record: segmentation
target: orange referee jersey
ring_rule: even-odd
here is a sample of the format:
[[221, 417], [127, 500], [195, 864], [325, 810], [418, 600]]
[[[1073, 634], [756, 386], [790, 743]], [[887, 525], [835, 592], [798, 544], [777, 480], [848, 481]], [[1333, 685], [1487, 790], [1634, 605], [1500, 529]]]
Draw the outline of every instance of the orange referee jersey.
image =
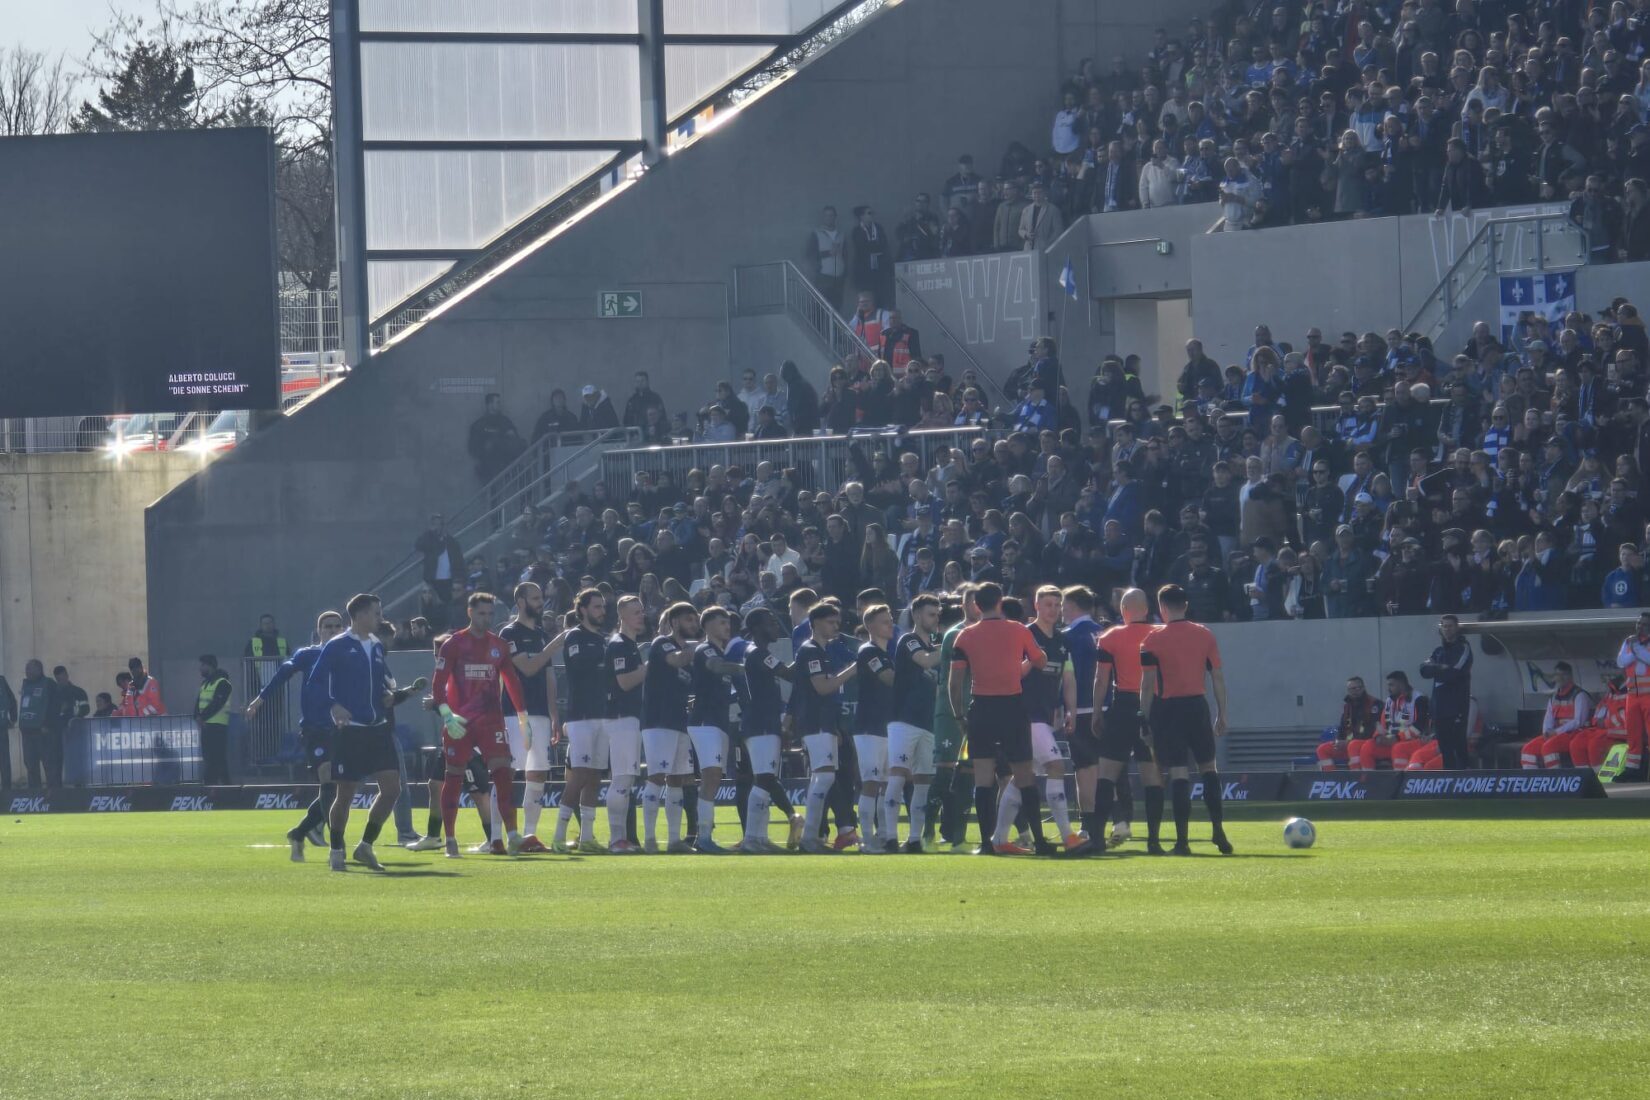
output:
[[1021, 660], [1029, 660], [1034, 668], [1042, 668], [1047, 662], [1046, 656], [1025, 624], [1001, 618], [987, 618], [963, 628], [953, 646], [953, 664], [965, 664], [970, 672], [973, 696], [1016, 696], [1022, 694]]
[[1218, 646], [1211, 631], [1199, 624], [1185, 620], [1177, 620], [1155, 629], [1142, 642], [1140, 659], [1143, 665], [1154, 667], [1158, 670], [1158, 695], [1163, 698], [1201, 696], [1205, 693], [1204, 680], [1206, 671], [1222, 667]]
[[1097, 663], [1112, 666], [1117, 690], [1138, 695], [1141, 681], [1141, 643], [1157, 628], [1149, 623], [1141, 622], [1112, 626], [1100, 635], [1097, 642]]

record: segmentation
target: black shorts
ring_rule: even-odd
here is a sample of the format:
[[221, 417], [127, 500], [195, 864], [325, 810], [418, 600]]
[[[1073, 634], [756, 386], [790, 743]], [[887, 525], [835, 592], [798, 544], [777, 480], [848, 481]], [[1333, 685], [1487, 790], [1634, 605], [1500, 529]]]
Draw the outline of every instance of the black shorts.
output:
[[1152, 759], [1141, 736], [1138, 694], [1118, 691], [1114, 693], [1112, 705], [1105, 711], [1104, 732], [1100, 738], [1099, 755], [1108, 760], [1127, 763], [1132, 754], [1138, 759], [1144, 761]]
[[1029, 763], [1032, 759], [1030, 724], [1023, 696], [1016, 695], [996, 696], [976, 696], [971, 703], [968, 713], [968, 751], [971, 759], [1000, 759], [1010, 764]]
[[1074, 769], [1078, 769], [1095, 766], [1099, 761], [1101, 753], [1101, 740], [1095, 737], [1092, 731], [1092, 714], [1088, 712], [1077, 713], [1073, 731], [1068, 740], [1071, 762]]
[[303, 758], [307, 766], [315, 769], [332, 762], [334, 754], [335, 727], [320, 727], [308, 725], [300, 725], [300, 734]]
[[[472, 795], [489, 792], [490, 788], [490, 778], [483, 760], [479, 755], [472, 755], [465, 768], [466, 779], [465, 788]], [[423, 773], [425, 780], [439, 782], [444, 780], [446, 772], [446, 763], [442, 750], [437, 747], [426, 747], [419, 750], [424, 762]]]
[[1160, 767], [1171, 768], [1213, 760], [1216, 754], [1215, 742], [1206, 698], [1200, 695], [1158, 699], [1154, 702], [1150, 714], [1151, 752]]
[[388, 722], [369, 727], [352, 726], [336, 730], [334, 741], [333, 758], [335, 779], [347, 782], [359, 782], [383, 772], [399, 773], [400, 767], [391, 727]]

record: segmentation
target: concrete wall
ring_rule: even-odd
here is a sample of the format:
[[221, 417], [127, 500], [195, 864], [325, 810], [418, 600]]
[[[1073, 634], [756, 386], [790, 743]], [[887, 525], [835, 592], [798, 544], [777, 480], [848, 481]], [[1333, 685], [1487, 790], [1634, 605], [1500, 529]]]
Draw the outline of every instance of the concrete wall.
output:
[[[26, 661], [37, 656], [48, 669], [61, 662], [88, 692], [114, 691], [113, 679], [131, 656], [148, 654], [147, 612], [143, 512], [148, 505], [199, 469], [199, 460], [176, 454], [134, 454], [117, 465], [101, 453], [51, 453], [43, 454], [0, 454], [0, 671], [16, 689]], [[234, 639], [220, 639], [211, 644], [225, 648]]]
[[[477, 488], [462, 441], [486, 391], [497, 390], [525, 434], [557, 385], [571, 392], [593, 378], [623, 398], [633, 369], [648, 369], [671, 410], [697, 407], [730, 371], [726, 284], [733, 266], [797, 256], [820, 206], [872, 203], [890, 232], [918, 190], [936, 191], [965, 150], [992, 171], [1011, 140], [1045, 148], [1062, 78], [1083, 56], [1136, 55], [1149, 41], [1152, 26], [1211, 8], [1210, 0], [1169, 0], [1145, 13], [1126, 0], [904, 0], [712, 131], [495, 276], [356, 372], [332, 393], [257, 437], [157, 504], [147, 515], [149, 588], [157, 595], [149, 645], [164, 685], [188, 684], [196, 652], [242, 631], [249, 615], [270, 607], [285, 622], [301, 622], [384, 574], [405, 555], [428, 510], [453, 510]], [[603, 290], [641, 290], [644, 315], [639, 319], [597, 320], [596, 297]]]

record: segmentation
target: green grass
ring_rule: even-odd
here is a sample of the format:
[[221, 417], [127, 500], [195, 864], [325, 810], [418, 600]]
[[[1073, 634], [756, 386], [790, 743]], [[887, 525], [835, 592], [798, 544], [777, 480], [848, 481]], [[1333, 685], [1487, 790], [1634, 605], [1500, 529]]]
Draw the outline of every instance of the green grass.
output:
[[468, 859], [389, 853], [390, 876], [329, 874], [320, 851], [296, 867], [278, 845], [290, 815], [269, 812], [0, 818], [0, 1097], [369, 1097], [634, 1096], [1373, 1097], [1646, 1096], [1650, 1032], [1650, 804], [1574, 803], [1561, 811], [1524, 805], [1314, 807], [1320, 845], [1306, 854], [1283, 848], [1279, 808], [1240, 808], [1234, 858], [1013, 861], [955, 857]]

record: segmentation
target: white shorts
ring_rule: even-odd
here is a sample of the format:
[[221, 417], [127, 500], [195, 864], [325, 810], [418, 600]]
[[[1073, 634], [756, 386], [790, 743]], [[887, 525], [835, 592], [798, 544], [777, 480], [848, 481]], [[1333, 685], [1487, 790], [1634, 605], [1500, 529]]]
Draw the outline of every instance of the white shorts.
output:
[[729, 736], [721, 728], [709, 726], [690, 726], [687, 732], [690, 739], [701, 770], [708, 768], [728, 769]]
[[518, 714], [505, 717], [506, 734], [514, 764], [520, 770], [528, 772], [549, 772], [549, 755], [552, 727], [548, 716], [526, 715], [531, 733], [531, 746], [525, 744], [521, 724], [522, 716]]
[[567, 766], [602, 771], [609, 766], [609, 743], [604, 719], [571, 720], [565, 723], [567, 738]]
[[869, 734], [854, 734], [854, 740], [861, 782], [881, 782], [886, 778], [888, 757], [888, 737]]
[[605, 719], [604, 726], [607, 740], [611, 775], [616, 779], [628, 777], [632, 780], [639, 775], [642, 749], [641, 732], [638, 718], [622, 717]]
[[655, 728], [642, 730], [642, 740], [649, 780], [692, 774], [689, 758], [690, 742], [684, 732]]
[[1031, 722], [1032, 757], [1035, 770], [1039, 773], [1044, 772], [1050, 763], [1060, 763], [1065, 760], [1055, 739], [1052, 725], [1045, 723]]
[[890, 768], [906, 769], [914, 776], [932, 776], [935, 772], [934, 756], [935, 738], [933, 733], [907, 723], [895, 721], [889, 724], [887, 753]]
[[781, 754], [780, 739], [778, 735], [758, 735], [745, 739], [744, 750], [750, 763], [753, 775], [778, 775]]
[[830, 733], [815, 733], [804, 736], [802, 740], [810, 772], [823, 769], [833, 769], [837, 766], [839, 745], [837, 735]]

